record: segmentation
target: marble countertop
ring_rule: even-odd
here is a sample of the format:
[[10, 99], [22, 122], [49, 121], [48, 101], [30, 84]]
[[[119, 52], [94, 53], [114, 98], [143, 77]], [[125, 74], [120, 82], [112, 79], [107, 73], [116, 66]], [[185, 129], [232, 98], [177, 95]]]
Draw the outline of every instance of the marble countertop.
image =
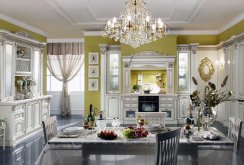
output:
[[[104, 140], [99, 138], [95, 132], [86, 136], [85, 136], [83, 131], [78, 138], [62, 138], [56, 137], [52, 139], [47, 143], [49, 144], [99, 144], [146, 144], [150, 144], [155, 145], [156, 143], [155, 134], [153, 134], [149, 133], [147, 137], [147, 138], [132, 139], [128, 139], [124, 138], [121, 130], [124, 128], [120, 128], [116, 133], [117, 133], [117, 138], [113, 140]], [[231, 145], [235, 144], [231, 141], [224, 135], [216, 129], [215, 128], [211, 128], [212, 131], [216, 131], [221, 137], [221, 139], [217, 140], [208, 140], [204, 139], [202, 135], [207, 132], [202, 131], [198, 132], [195, 128], [194, 134], [192, 135], [188, 138], [186, 138], [186, 136], [182, 134], [180, 138], [179, 143], [181, 145]], [[194, 137], [198, 137], [197, 140], [194, 140]], [[112, 128], [106, 128], [109, 129], [114, 129]], [[173, 129], [175, 128], [170, 128]]]

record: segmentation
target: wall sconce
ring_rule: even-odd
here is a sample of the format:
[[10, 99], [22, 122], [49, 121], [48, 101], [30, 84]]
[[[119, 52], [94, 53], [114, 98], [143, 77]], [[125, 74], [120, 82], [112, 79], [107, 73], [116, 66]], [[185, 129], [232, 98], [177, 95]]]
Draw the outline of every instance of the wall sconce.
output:
[[224, 67], [225, 61], [223, 60], [219, 60], [221, 61], [216, 61], [216, 64], [219, 65], [220, 69], [223, 69]]

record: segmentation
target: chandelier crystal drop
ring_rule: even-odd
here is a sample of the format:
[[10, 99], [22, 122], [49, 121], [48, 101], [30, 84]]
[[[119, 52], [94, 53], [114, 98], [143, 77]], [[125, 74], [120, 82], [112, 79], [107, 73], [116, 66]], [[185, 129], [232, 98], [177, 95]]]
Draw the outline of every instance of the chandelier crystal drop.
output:
[[114, 17], [113, 19], [107, 21], [106, 26], [105, 24], [103, 35], [107, 36], [116, 41], [120, 41], [120, 43], [128, 44], [134, 48], [136, 48], [140, 46], [151, 42], [161, 38], [167, 35], [168, 27], [165, 23], [162, 22], [161, 18], [152, 18], [150, 12], [146, 9], [145, 2], [142, 0], [129, 0], [129, 1], [125, 3], [125, 6], [121, 13], [120, 17], [118, 19]]

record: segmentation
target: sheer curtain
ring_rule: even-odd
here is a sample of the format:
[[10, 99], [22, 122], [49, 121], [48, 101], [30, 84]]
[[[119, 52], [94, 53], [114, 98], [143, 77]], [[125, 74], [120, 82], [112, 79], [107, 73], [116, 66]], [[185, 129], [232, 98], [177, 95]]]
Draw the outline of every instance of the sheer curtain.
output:
[[83, 48], [83, 44], [81, 43], [48, 43], [47, 46], [47, 66], [53, 76], [58, 80], [63, 82], [62, 94], [61, 103], [61, 114], [62, 116], [69, 115], [70, 113], [69, 93], [68, 90], [68, 82], [73, 79], [80, 70], [84, 62], [84, 56], [82, 53]]

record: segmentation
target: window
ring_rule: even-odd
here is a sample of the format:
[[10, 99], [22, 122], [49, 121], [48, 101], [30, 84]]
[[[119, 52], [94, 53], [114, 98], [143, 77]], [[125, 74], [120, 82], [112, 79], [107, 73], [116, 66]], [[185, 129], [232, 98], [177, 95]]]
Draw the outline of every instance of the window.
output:
[[[84, 91], [84, 65], [82, 65], [81, 69], [73, 79], [69, 82], [68, 83], [69, 86], [68, 87], [69, 92], [74, 91]], [[48, 68], [47, 69], [47, 91], [62, 91], [62, 82], [56, 79], [50, 72]]]

